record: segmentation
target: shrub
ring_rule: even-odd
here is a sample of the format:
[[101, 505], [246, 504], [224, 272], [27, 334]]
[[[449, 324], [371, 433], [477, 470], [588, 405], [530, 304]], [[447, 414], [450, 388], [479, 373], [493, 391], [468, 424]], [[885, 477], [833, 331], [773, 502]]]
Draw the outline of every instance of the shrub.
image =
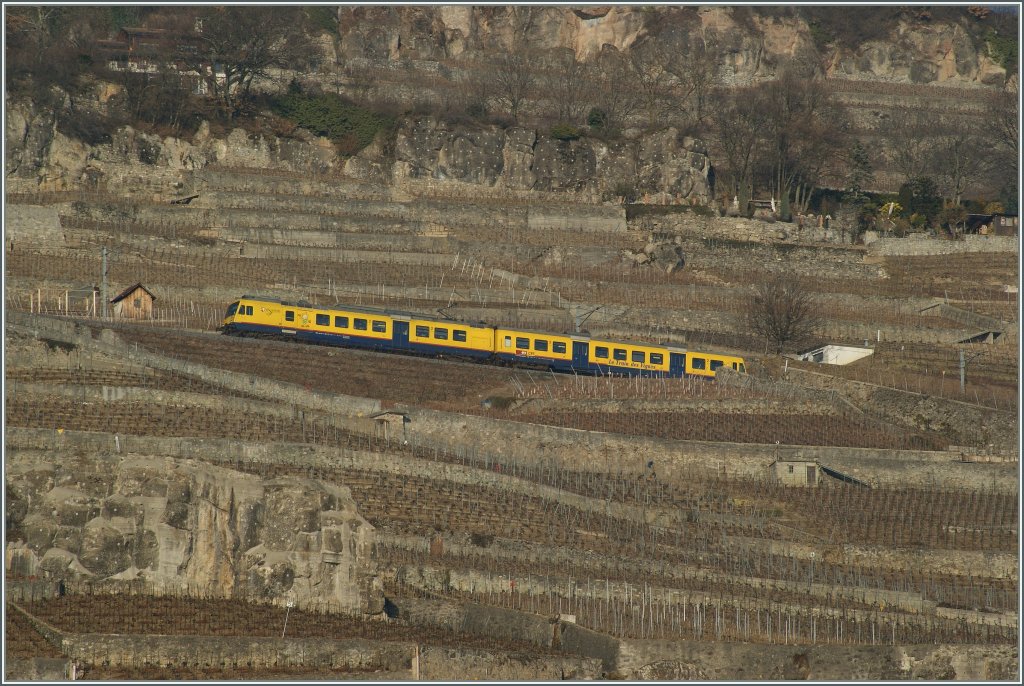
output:
[[339, 150], [346, 150], [353, 154], [369, 145], [380, 130], [394, 130], [395, 122], [393, 117], [352, 104], [335, 94], [325, 93], [315, 95], [305, 94], [298, 88], [290, 87], [288, 93], [272, 100], [271, 106], [275, 114], [295, 122], [299, 126], [315, 134], [329, 138], [339, 145]]
[[635, 186], [627, 182], [618, 182], [613, 189], [613, 194], [616, 196], [623, 197], [625, 203], [633, 203], [637, 198], [637, 192]]
[[338, 29], [338, 22], [337, 17], [332, 7], [328, 6], [317, 5], [304, 8], [307, 19], [312, 27], [316, 28], [331, 34], [336, 34]]
[[580, 138], [582, 134], [582, 132], [579, 128], [569, 124], [564, 123], [560, 123], [552, 126], [550, 133], [551, 137], [560, 140], [576, 140]]
[[63, 110], [58, 116], [56, 126], [57, 130], [67, 136], [81, 141], [92, 146], [111, 143], [113, 132], [123, 123], [116, 118], [107, 116], [93, 111], [83, 110]]
[[998, 34], [993, 31], [986, 36], [986, 42], [990, 57], [1010, 73], [1015, 71], [1018, 60], [1018, 48], [1016, 36], [1010, 36]]
[[595, 107], [590, 110], [587, 119], [588, 126], [597, 129], [604, 128], [607, 123], [607, 113], [599, 108]]

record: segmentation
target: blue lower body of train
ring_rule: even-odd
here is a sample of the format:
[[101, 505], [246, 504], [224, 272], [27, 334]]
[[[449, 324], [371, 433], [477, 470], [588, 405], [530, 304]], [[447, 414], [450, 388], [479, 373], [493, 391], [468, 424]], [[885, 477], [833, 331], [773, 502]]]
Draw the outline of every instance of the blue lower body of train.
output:
[[658, 377], [685, 377], [685, 354], [670, 352], [668, 371], [656, 370], [644, 370], [589, 363], [589, 348], [586, 342], [573, 341], [572, 357], [568, 360], [549, 359], [437, 345], [416, 343], [409, 340], [409, 322], [394, 321], [392, 338], [385, 339], [346, 334], [330, 333], [252, 324], [230, 324], [223, 329], [226, 334], [249, 334], [301, 341], [316, 344], [388, 352], [403, 352], [427, 356], [443, 355], [454, 358], [464, 358], [480, 360], [497, 360], [507, 364], [526, 365], [545, 368], [555, 371], [588, 375]]

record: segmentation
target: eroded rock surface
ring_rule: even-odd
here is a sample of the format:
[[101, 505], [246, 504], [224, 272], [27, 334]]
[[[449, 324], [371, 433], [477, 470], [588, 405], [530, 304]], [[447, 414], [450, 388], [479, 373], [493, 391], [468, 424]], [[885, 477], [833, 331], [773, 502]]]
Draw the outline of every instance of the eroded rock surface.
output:
[[156, 584], [207, 589], [215, 594], [266, 599], [285, 598], [376, 614], [383, 609], [383, 597], [370, 560], [375, 530], [358, 513], [347, 488], [310, 479], [284, 478], [269, 480], [223, 468], [164, 458], [110, 455], [49, 461], [40, 456], [9, 455], [5, 476], [8, 490], [19, 507], [10, 512], [18, 535], [9, 543], [5, 564], [10, 572], [54, 578], [143, 578]]

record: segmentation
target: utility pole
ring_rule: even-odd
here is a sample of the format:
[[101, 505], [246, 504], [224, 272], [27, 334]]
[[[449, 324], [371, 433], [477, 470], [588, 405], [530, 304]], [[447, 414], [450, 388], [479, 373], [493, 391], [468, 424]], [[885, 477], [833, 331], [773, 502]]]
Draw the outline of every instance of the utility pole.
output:
[[961, 348], [959, 352], [959, 364], [960, 378], [961, 394], [965, 393], [965, 379], [966, 363], [973, 360], [989, 351], [982, 351], [975, 354], [970, 357], [965, 359], [965, 351]]
[[961, 393], [963, 394], [965, 391], [965, 367], [966, 365], [964, 351], [962, 348], [959, 352], [959, 357], [960, 363], [959, 367], [960, 373], [960, 379]]
[[102, 263], [101, 286], [102, 313], [102, 317], [105, 321], [108, 316], [107, 278], [107, 274], [108, 270], [107, 265], [107, 246], [102, 246]]

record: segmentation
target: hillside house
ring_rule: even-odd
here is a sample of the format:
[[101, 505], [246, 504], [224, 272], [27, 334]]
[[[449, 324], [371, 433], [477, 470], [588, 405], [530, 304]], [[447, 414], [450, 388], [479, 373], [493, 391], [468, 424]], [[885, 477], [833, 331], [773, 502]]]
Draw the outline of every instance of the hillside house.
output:
[[100, 55], [111, 71], [153, 74], [165, 73], [174, 74], [187, 81], [193, 93], [200, 94], [205, 93], [205, 83], [200, 74], [186, 64], [185, 56], [195, 54], [198, 48], [195, 37], [160, 29], [125, 27], [119, 31], [115, 38], [98, 40], [96, 44]]
[[109, 302], [113, 305], [113, 317], [120, 319], [151, 319], [153, 315], [153, 305], [156, 299], [154, 295], [140, 283], [136, 283], [123, 291]]
[[1019, 236], [1019, 219], [1017, 215], [997, 214], [968, 214], [965, 223], [965, 234], [972, 234], [1008, 236]]

